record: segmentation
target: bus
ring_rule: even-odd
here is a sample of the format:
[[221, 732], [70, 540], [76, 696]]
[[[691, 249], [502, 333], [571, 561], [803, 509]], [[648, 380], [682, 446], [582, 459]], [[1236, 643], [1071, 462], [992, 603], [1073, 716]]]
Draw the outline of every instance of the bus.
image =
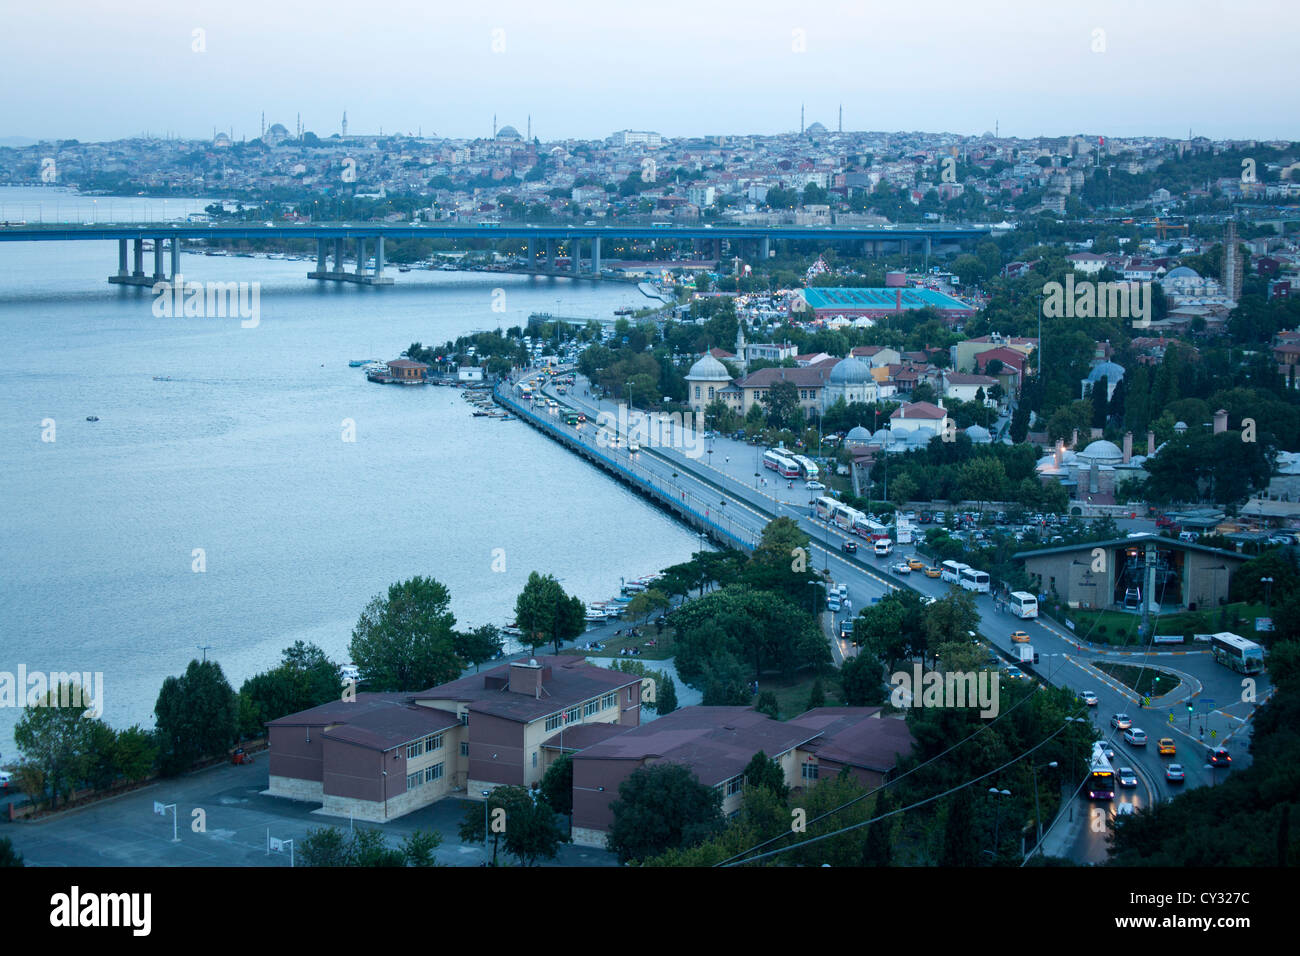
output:
[[1016, 617], [1024, 619], [1037, 618], [1038, 614], [1038, 603], [1034, 594], [1022, 591], [1017, 591], [1010, 594], [1007, 603], [1010, 610]]
[[847, 531], [851, 531], [855, 527], [855, 523], [864, 518], [863, 513], [838, 502], [834, 517], [835, 523], [841, 528]]
[[819, 468], [812, 460], [805, 456], [799, 455], [795, 455], [790, 458], [799, 466], [801, 476], [808, 481], [813, 481], [818, 479], [819, 473]]
[[815, 513], [817, 517], [828, 521], [832, 519], [839, 503], [834, 498], [827, 496], [819, 496], [814, 503]]
[[776, 450], [768, 450], [763, 456], [764, 467], [775, 471], [783, 477], [790, 478], [799, 478], [800, 470], [799, 466], [795, 461]]
[[1262, 647], [1255, 643], [1231, 632], [1220, 632], [1211, 635], [1210, 645], [1212, 653], [1216, 661], [1240, 673], [1251, 674], [1262, 672], [1264, 668], [1263, 651]]
[[946, 560], [940, 564], [940, 576], [941, 580], [952, 584], [959, 584], [961, 577], [961, 573], [970, 567], [966, 564], [952, 560]]
[[873, 541], [879, 538], [888, 537], [888, 531], [886, 527], [865, 514], [859, 513], [859, 517], [854, 520], [852, 529], [854, 533], [867, 540]]
[[979, 593], [988, 593], [990, 589], [990, 578], [988, 573], [969, 567], [965, 567], [960, 570], [958, 583], [961, 588]]
[[1089, 775], [1087, 785], [1089, 799], [1098, 800], [1113, 800], [1115, 789], [1115, 777], [1113, 768], [1105, 753], [1105, 744], [1099, 741], [1094, 744], [1089, 766]]

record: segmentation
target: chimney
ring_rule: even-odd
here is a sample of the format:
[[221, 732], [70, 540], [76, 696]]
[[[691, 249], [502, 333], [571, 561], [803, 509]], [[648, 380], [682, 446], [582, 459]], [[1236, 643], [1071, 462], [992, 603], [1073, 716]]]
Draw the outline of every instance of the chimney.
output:
[[1132, 455], [1132, 431], [1125, 432], [1123, 440], [1123, 454], [1122, 461], [1125, 465], [1129, 463]]
[[902, 309], [901, 304], [901, 288], [896, 288], [896, 310], [901, 312]]
[[1072, 437], [1070, 445], [1072, 449], [1077, 447], [1078, 443], [1079, 433], [1076, 427], [1072, 432]]
[[536, 659], [531, 659], [527, 662], [519, 661], [510, 664], [510, 692], [528, 695], [536, 698], [540, 697], [543, 675], [543, 669]]
[[1146, 454], [1149, 458], [1156, 450], [1154, 431], [1149, 429], [1147, 433], [1147, 449]]
[[1228, 426], [1228, 414], [1226, 410], [1220, 409], [1214, 413], [1213, 428], [1213, 433], [1218, 434], [1226, 431]]
[[1099, 474], [1097, 461], [1090, 461], [1089, 470], [1089, 492], [1094, 494], [1099, 492], [1098, 474]]
[[1054, 453], [1054, 461], [1055, 467], [1059, 469], [1062, 463], [1063, 455], [1063, 441], [1058, 440]]

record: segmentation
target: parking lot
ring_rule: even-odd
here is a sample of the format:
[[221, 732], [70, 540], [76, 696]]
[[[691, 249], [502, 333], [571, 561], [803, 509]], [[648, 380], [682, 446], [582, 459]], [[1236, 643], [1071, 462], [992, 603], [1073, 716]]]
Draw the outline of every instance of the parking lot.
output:
[[[350, 821], [315, 813], [319, 806], [262, 795], [268, 784], [268, 765], [263, 754], [252, 766], [225, 765], [149, 785], [140, 790], [34, 822], [0, 823], [0, 836], [8, 836], [30, 866], [272, 866], [289, 867], [289, 852], [267, 854], [267, 836], [299, 846], [310, 830], [330, 826], [347, 829]], [[437, 830], [444, 840], [436, 855], [440, 865], [479, 866], [485, 858], [481, 844], [462, 845], [456, 833], [467, 803], [452, 797], [386, 824], [356, 823], [356, 827], [380, 828], [394, 847], [413, 830]], [[616, 857], [604, 851], [565, 845], [548, 865], [587, 866], [616, 866]], [[169, 806], [163, 817], [154, 813], [155, 800]], [[172, 803], [176, 808], [174, 843]]]

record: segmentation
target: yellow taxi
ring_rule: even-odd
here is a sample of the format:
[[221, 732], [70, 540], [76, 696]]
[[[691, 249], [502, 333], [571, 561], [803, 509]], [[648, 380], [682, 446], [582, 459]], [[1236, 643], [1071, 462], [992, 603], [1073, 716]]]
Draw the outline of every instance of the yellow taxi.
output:
[[927, 578], [938, 579], [941, 575], [940, 568], [931, 566], [924, 569], [924, 573]]
[[1170, 755], [1176, 755], [1175, 741], [1171, 738], [1166, 737], [1159, 739], [1158, 746], [1158, 752], [1161, 756]]
[[1012, 631], [1010, 638], [1013, 643], [1027, 643], [1030, 639], [1029, 635], [1023, 630]]
[[925, 567], [924, 562], [915, 556], [911, 556], [906, 561], [909, 568], [914, 571], [922, 571]]

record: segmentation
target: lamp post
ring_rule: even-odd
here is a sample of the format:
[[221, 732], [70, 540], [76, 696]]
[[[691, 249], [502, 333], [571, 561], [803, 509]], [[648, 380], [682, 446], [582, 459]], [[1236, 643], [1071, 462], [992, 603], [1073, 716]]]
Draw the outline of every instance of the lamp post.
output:
[[1037, 769], [1054, 768], [1058, 768], [1058, 764], [1055, 760], [1043, 765], [1031, 765], [1031, 772], [1033, 776], [1035, 805], [1036, 842], [1035, 844], [1036, 848], [1042, 842], [1042, 831], [1038, 788], [1036, 775]]
[[[1077, 772], [1076, 749], [1071, 740], [1071, 780], [1077, 779]], [[1086, 718], [1080, 717], [1068, 717], [1063, 720], [1068, 724], [1088, 724], [1090, 723]], [[1074, 805], [1072, 800], [1070, 812], [1070, 820], [1073, 820]]]
[[1264, 585], [1265, 591], [1266, 609], [1266, 613], [1271, 612], [1271, 588], [1274, 582], [1274, 578], [1270, 577], [1261, 577], [1260, 582]]
[[195, 647], [201, 650], [202, 654], [202, 659], [205, 664], [206, 662], [206, 650], [213, 648], [211, 645], [199, 645]]
[[990, 787], [988, 792], [994, 800], [995, 810], [995, 832], [993, 849], [988, 851], [996, 864], [998, 858], [998, 854], [1000, 833], [1000, 813], [1001, 801], [996, 798], [1001, 797], [1007, 797], [1011, 796], [1011, 791], [1003, 789], [1001, 790], [995, 787]]
[[484, 859], [484, 865], [487, 866], [487, 845], [489, 830], [489, 821], [488, 819], [490, 790], [482, 790], [481, 793], [484, 799], [485, 824], [483, 845]]

